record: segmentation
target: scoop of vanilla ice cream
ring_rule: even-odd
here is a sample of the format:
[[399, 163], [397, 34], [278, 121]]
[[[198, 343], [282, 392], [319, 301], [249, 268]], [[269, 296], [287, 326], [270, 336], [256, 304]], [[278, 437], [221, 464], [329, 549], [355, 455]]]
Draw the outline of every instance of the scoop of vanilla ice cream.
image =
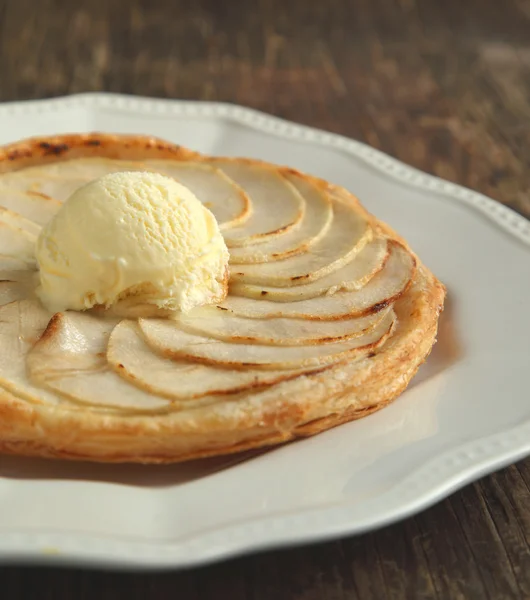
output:
[[214, 216], [187, 188], [170, 178], [150, 172], [120, 172], [104, 176], [76, 190], [42, 231], [37, 242], [36, 256], [40, 271], [40, 283], [37, 293], [44, 305], [54, 311], [89, 309], [96, 305], [116, 308], [138, 304], [153, 308], [153, 315], [161, 312], [186, 311], [196, 306], [221, 301], [227, 294], [229, 254]]

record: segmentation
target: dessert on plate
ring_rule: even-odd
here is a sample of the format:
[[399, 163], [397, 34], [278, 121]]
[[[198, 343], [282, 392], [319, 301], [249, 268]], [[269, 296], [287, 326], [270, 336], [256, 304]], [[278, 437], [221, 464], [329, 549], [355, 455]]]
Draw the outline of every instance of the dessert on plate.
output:
[[74, 134], [16, 142], [0, 149], [0, 452], [28, 455], [102, 461], [173, 462], [273, 445], [316, 433], [376, 411], [395, 399], [406, 387], [434, 345], [445, 289], [396, 232], [370, 214], [348, 190], [295, 170], [250, 159], [209, 157], [151, 137], [96, 134]]

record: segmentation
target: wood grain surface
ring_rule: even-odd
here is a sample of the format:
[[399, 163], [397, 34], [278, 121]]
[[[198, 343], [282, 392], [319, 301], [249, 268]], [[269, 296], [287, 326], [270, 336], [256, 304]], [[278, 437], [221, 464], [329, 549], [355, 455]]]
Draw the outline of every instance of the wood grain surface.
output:
[[[480, 191], [530, 217], [530, 0], [330, 0], [312, 3], [307, 0], [129, 0], [0, 0], [0, 102], [101, 90], [174, 98], [208, 99], [241, 103], [288, 119], [358, 138], [416, 167]], [[184, 572], [156, 574], [126, 574], [8, 566], [0, 569], [1, 598], [77, 599], [108, 598], [272, 600], [333, 600], [530, 598], [530, 459], [469, 486], [417, 516], [374, 533], [335, 542], [266, 553]]]

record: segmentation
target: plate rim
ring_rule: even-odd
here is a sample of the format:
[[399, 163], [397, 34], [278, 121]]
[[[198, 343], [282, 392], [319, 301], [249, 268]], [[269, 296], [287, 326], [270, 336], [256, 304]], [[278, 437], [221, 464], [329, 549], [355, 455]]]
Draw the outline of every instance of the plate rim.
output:
[[[373, 517], [353, 518], [348, 501], [330, 507], [309, 509], [288, 514], [254, 518], [244, 523], [237, 523], [197, 534], [187, 539], [144, 541], [79, 533], [40, 531], [30, 532], [5, 530], [0, 538], [0, 561], [63, 565], [80, 564], [108, 568], [162, 569], [196, 566], [254, 551], [313, 542], [361, 533], [392, 523], [423, 510], [477, 478], [505, 466], [530, 454], [530, 419], [511, 428], [455, 447], [425, 463], [377, 498], [370, 508]], [[478, 192], [426, 173], [363, 143], [338, 134], [299, 124], [250, 108], [228, 103], [156, 98], [109, 93], [94, 92], [46, 99], [0, 103], [0, 117], [43, 113], [75, 108], [94, 109], [109, 109], [164, 118], [173, 115], [215, 119], [226, 119], [262, 132], [342, 151], [368, 164], [382, 174], [407, 185], [442, 195], [468, 207], [485, 216], [503, 231], [530, 248], [530, 221], [512, 209]]]
[[491, 221], [530, 247], [530, 221], [511, 208], [481, 193], [413, 167], [365, 143], [346, 136], [290, 121], [258, 110], [233, 103], [160, 98], [104, 92], [87, 92], [67, 96], [0, 103], [0, 117], [44, 113], [53, 110], [80, 108], [94, 109], [101, 108], [166, 117], [170, 114], [211, 118], [226, 118], [258, 130], [277, 136], [321, 145], [330, 148], [341, 150], [360, 159], [384, 174], [409, 185], [441, 194], [472, 207], [491, 219]]

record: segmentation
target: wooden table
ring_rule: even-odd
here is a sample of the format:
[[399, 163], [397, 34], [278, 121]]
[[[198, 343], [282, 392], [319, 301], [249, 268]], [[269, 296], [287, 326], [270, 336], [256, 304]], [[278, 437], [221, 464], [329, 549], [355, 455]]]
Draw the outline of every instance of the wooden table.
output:
[[[312, 3], [308, 0], [215, 1], [0, 0], [0, 100], [7, 101], [100, 90], [176, 98], [188, 98], [239, 102], [289, 119], [358, 138], [419, 168], [480, 191], [530, 217], [530, 0], [333, 0]], [[148, 598], [277, 600], [423, 598], [530, 598], [530, 459], [470, 486], [416, 517], [377, 532], [340, 541], [246, 557], [186, 572], [148, 575], [6, 567], [1, 570], [0, 589], [3, 598]]]

